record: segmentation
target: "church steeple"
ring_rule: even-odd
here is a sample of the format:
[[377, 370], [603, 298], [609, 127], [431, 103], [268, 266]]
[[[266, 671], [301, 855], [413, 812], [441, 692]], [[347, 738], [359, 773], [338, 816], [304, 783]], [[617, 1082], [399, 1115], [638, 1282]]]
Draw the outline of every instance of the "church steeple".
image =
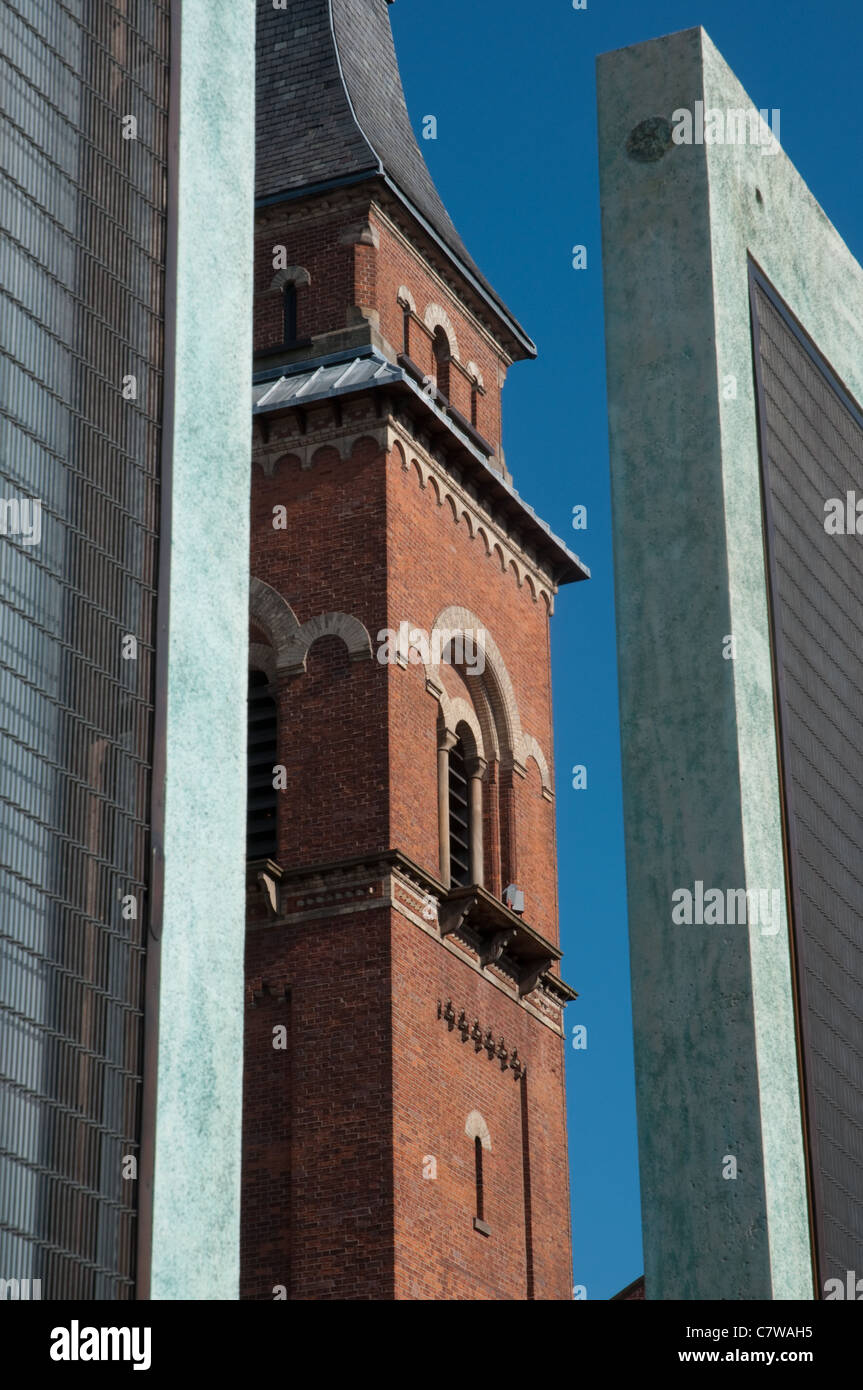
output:
[[471, 288], [495, 315], [511, 360], [535, 356], [534, 344], [474, 263], [438, 194], [414, 134], [407, 109], [388, 12], [389, 0], [287, 0], [277, 9], [270, 0], [259, 0], [257, 90], [259, 116], [256, 161], [256, 197], [259, 206], [374, 179], [385, 202], [400, 202], [453, 263]]
[[532, 354], [532, 344], [473, 264], [438, 197], [410, 128], [384, 0], [261, 0], [259, 12], [258, 179], [250, 629], [248, 934], [243, 1197], [243, 1297], [255, 1299], [568, 1299], [571, 1295], [563, 1078], [564, 1006], [574, 993], [559, 974], [548, 624], [557, 588], [586, 578], [584, 566], [520, 498], [504, 465], [500, 391], [511, 361]]

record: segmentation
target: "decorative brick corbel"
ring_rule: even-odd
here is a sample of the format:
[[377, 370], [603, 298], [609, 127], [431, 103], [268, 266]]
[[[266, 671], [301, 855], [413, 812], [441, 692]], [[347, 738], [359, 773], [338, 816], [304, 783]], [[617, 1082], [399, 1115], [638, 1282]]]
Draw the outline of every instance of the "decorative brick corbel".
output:
[[475, 898], [468, 896], [452, 901], [444, 901], [439, 907], [439, 918], [440, 932], [442, 938], [460, 931], [474, 904]]
[[339, 239], [341, 245], [360, 245], [371, 246], [378, 250], [380, 243], [380, 235], [377, 229], [371, 225], [369, 219], [365, 218], [353, 224], [344, 230]]
[[506, 929], [495, 933], [484, 943], [481, 959], [481, 964], [484, 968], [499, 961], [504, 951], [515, 935], [514, 929]]
[[519, 996], [523, 998], [532, 992], [539, 982], [542, 976], [549, 970], [553, 963], [553, 958], [549, 958], [536, 961], [522, 971], [518, 982]]

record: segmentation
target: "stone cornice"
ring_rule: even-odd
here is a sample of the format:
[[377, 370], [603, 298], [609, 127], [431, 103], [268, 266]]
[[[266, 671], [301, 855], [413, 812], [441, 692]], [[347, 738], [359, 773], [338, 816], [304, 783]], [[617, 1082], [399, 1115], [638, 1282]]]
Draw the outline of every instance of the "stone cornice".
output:
[[[298, 456], [302, 468], [312, 468], [315, 453], [325, 447], [334, 447], [345, 461], [350, 457], [357, 442], [370, 437], [389, 457], [397, 444], [401, 453], [401, 465], [407, 472], [413, 464], [422, 488], [432, 487], [439, 506], [449, 505], [455, 523], [465, 521], [472, 539], [481, 538], [488, 556], [496, 551], [502, 572], [513, 566], [518, 587], [527, 586], [534, 600], [544, 599], [551, 614], [558, 586], [551, 573], [483, 503], [475, 486], [463, 483], [452, 466], [448, 467], [444, 458], [425, 443], [405, 417], [390, 410], [383, 420], [370, 406], [366, 416], [351, 410], [351, 418], [336, 423], [332, 406], [326, 403], [306, 406], [306, 430], [302, 432], [280, 433], [268, 422], [266, 440], [259, 428], [252, 461], [271, 477], [279, 459], [289, 453]], [[318, 413], [322, 416], [320, 424], [316, 426], [313, 416]]]
[[456, 523], [466, 519], [471, 538], [482, 537], [488, 556], [499, 546], [499, 563], [503, 572], [507, 571], [511, 562], [515, 567], [518, 587], [522, 589], [527, 581], [533, 599], [545, 598], [550, 613], [554, 612], [554, 596], [559, 589], [550, 571], [542, 565], [538, 558], [528, 552], [508, 529], [483, 503], [476, 489], [463, 483], [440, 456], [422, 443], [402, 415], [390, 415], [388, 422], [391, 431], [389, 453], [394, 443], [399, 443], [403, 455], [402, 466], [406, 472], [416, 463], [420, 485], [424, 490], [431, 482], [439, 507], [449, 503]]
[[[442, 947], [556, 1033], [563, 1036], [562, 1009], [575, 992], [550, 970], [562, 953], [482, 888], [449, 892], [436, 877], [396, 849], [305, 868], [279, 870], [273, 865], [266, 866], [278, 892], [276, 911], [267, 913], [267, 920], [249, 921], [249, 930], [278, 930], [378, 909], [393, 909], [422, 930]], [[457, 924], [451, 919], [456, 911], [460, 919]]]

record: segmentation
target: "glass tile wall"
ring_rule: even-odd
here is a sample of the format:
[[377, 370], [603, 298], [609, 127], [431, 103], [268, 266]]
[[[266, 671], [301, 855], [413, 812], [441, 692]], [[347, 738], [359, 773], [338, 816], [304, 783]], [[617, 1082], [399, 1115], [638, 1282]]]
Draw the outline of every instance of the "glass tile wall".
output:
[[39, 1280], [41, 1298], [123, 1299], [133, 1297], [148, 871], [163, 334], [169, 32], [169, 0], [0, 0], [0, 611], [0, 1279]]

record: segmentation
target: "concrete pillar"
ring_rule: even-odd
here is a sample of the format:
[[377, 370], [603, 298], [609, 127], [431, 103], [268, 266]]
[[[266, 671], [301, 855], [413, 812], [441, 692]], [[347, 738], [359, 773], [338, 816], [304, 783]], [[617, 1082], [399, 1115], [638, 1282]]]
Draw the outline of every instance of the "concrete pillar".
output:
[[438, 792], [440, 877], [447, 889], [451, 883], [449, 813], [449, 753], [458, 741], [456, 735], [444, 729], [439, 735], [438, 752]]
[[469, 834], [472, 881], [480, 885], [484, 884], [483, 781], [487, 767], [486, 761], [478, 756], [468, 762], [468, 790]]
[[[166, 459], [159, 607], [159, 681], [161, 767], [154, 767], [154, 910], [147, 966], [148, 986], [138, 1297], [159, 1300], [233, 1300], [239, 1296], [239, 1258], [245, 913], [245, 811], [252, 298], [255, 30], [255, 0], [205, 4], [200, 0], [174, 0], [170, 100], [175, 142], [169, 189], [169, 243], [165, 373], [167, 386], [163, 441]], [[218, 767], [218, 796], [201, 773], [206, 767]]]

